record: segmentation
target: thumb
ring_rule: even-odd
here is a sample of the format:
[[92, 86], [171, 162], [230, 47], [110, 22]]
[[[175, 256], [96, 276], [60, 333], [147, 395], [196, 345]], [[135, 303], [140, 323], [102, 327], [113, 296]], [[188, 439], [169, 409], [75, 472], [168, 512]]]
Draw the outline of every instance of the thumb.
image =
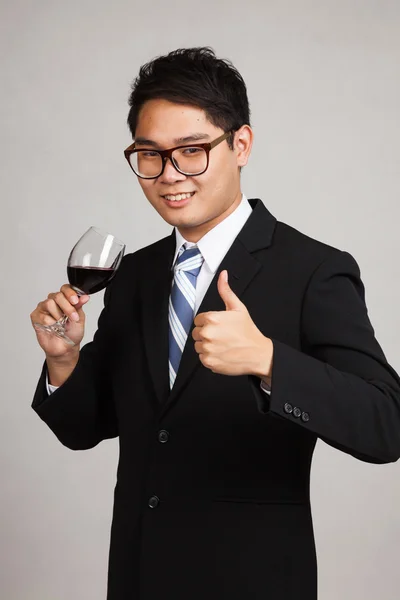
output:
[[225, 304], [226, 310], [246, 310], [245, 306], [231, 289], [228, 282], [228, 272], [225, 270], [220, 273], [217, 286], [220, 296]]
[[76, 311], [79, 315], [81, 317], [86, 315], [84, 315], [83, 306], [90, 300], [90, 296], [88, 295], [84, 295], [80, 297], [79, 296], [79, 300], [78, 304], [74, 305], [74, 307]]

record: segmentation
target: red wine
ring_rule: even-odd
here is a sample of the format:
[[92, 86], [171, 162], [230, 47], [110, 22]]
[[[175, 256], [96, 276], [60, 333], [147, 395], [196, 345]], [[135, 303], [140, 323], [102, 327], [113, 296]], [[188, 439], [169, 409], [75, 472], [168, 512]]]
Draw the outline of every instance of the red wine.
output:
[[68, 278], [70, 285], [80, 290], [89, 295], [97, 292], [105, 288], [114, 274], [115, 270], [114, 268], [90, 267], [84, 267], [68, 266], [67, 269]]

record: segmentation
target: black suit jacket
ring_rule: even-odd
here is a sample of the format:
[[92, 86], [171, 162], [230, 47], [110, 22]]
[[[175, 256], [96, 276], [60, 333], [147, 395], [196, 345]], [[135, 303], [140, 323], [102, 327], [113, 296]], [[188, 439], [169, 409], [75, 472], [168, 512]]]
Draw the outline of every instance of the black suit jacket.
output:
[[105, 303], [94, 339], [83, 347], [76, 368], [64, 385], [48, 398], [45, 387], [45, 364], [32, 406], [63, 444], [73, 449], [89, 449], [104, 439], [119, 436], [120, 451], [111, 536], [107, 600], [189, 600], [221, 599], [238, 600], [315, 600], [317, 592], [316, 558], [309, 498], [310, 465], [317, 438], [361, 460], [379, 464], [398, 460], [400, 453], [400, 381], [378, 343], [368, 317], [359, 267], [351, 255], [315, 240], [276, 220], [260, 200], [249, 200], [254, 210], [223, 260], [197, 313], [225, 308], [215, 285], [220, 271], [227, 268], [231, 287], [246, 306], [257, 327], [275, 343], [271, 398], [259, 389], [259, 380], [253, 376], [228, 377], [214, 373], [201, 364], [189, 335], [173, 390], [169, 391], [168, 364], [168, 307], [175, 234], [124, 257], [119, 271], [105, 292]]

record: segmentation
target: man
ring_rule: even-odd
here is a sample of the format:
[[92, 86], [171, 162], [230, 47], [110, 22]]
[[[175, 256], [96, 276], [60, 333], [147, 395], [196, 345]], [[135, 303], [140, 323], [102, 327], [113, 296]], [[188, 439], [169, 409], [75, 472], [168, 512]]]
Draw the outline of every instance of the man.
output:
[[360, 460], [373, 463], [395, 462], [400, 456], [400, 380], [378, 344], [368, 317], [359, 267], [351, 255], [315, 240], [276, 220], [260, 200], [247, 200], [240, 190], [240, 169], [247, 164], [253, 140], [246, 89], [241, 76], [229, 62], [218, 59], [208, 47], [175, 51], [142, 67], [132, 89], [128, 121], [134, 142], [124, 153], [150, 204], [174, 229], [168, 237], [125, 257], [107, 290], [95, 338], [80, 349], [85, 319], [82, 307], [89, 297], [76, 298], [68, 284], [39, 304], [31, 316], [33, 322], [51, 324], [64, 312], [71, 316], [76, 310], [79, 321], [70, 321], [68, 333], [77, 344], [74, 348], [37, 330], [38, 341], [47, 355], [32, 406], [63, 444], [73, 449], [89, 449], [104, 439], [119, 436], [120, 454], [112, 525], [107, 600], [186, 600], [225, 599], [236, 600], [314, 600], [317, 596], [316, 560], [309, 493], [310, 465], [317, 437]]

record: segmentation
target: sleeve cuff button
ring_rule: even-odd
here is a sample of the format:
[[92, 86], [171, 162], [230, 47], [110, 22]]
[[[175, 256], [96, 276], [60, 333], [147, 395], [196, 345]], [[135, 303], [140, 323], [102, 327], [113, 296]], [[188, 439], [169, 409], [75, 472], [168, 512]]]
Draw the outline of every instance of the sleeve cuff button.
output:
[[293, 412], [293, 416], [297, 418], [299, 418], [302, 414], [302, 412], [300, 408], [296, 407], [294, 407]]

